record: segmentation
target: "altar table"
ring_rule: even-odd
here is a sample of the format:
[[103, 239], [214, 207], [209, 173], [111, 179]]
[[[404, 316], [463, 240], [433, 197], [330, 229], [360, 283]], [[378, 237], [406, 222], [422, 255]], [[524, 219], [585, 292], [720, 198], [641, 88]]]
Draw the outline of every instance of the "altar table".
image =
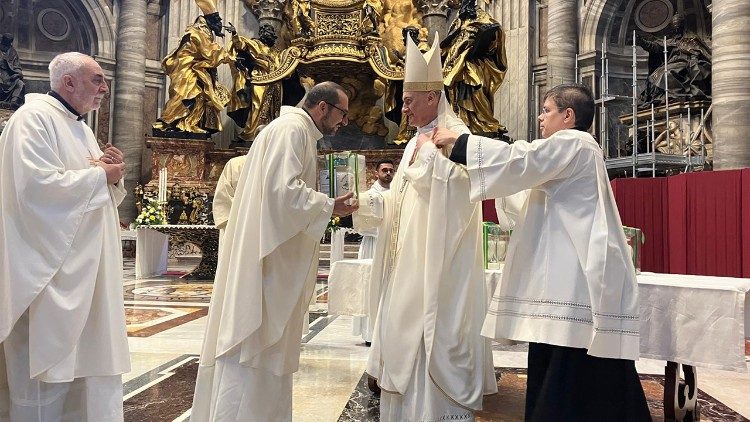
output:
[[201, 260], [197, 267], [181, 278], [189, 280], [208, 280], [213, 281], [218, 260], [218, 252], [219, 230], [215, 226], [203, 225], [155, 225], [147, 227], [141, 227], [137, 228], [136, 255], [136, 278], [142, 278], [163, 274], [167, 269], [168, 242], [170, 237], [196, 245], [201, 251]]

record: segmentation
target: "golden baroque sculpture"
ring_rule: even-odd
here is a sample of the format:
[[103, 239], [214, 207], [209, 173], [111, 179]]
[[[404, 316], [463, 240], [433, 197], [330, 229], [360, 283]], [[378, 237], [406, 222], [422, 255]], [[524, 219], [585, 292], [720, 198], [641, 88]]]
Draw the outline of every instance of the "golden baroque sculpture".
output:
[[237, 136], [244, 140], [251, 140], [254, 136], [259, 125], [264, 121], [269, 121], [276, 117], [281, 104], [281, 81], [265, 84], [253, 83], [252, 74], [268, 74], [280, 68], [283, 53], [273, 48], [277, 38], [274, 29], [271, 25], [265, 24], [259, 28], [258, 38], [249, 39], [237, 34], [232, 26], [232, 38], [228, 48], [230, 56], [235, 57], [235, 62], [229, 63], [234, 83], [233, 93], [227, 108], [227, 114], [244, 130]]
[[481, 9], [476, 7], [476, 0], [462, 0], [458, 16], [452, 24], [447, 36], [441, 44], [448, 98], [456, 113], [469, 127], [472, 133], [495, 134], [505, 132], [505, 128], [496, 119], [493, 112], [494, 96], [504, 78], [507, 67], [503, 33], [499, 23]]
[[226, 51], [215, 40], [215, 36], [223, 36], [221, 18], [217, 11], [198, 17], [193, 25], [189, 26], [176, 49], [163, 59], [162, 65], [165, 72], [170, 77], [169, 98], [162, 115], [152, 127], [157, 131], [167, 132], [175, 131], [199, 134], [210, 134], [221, 131], [220, 113], [229, 101], [228, 91], [217, 82], [216, 67], [231, 60]]
[[316, 26], [316, 24], [311, 15], [311, 0], [290, 0], [284, 12], [287, 24], [291, 26], [292, 31], [295, 37], [299, 37], [308, 38], [313, 36]]

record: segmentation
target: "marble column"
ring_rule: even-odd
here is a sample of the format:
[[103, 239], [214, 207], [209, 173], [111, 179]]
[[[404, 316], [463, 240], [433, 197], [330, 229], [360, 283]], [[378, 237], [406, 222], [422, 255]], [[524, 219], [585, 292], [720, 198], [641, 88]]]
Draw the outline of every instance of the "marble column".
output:
[[143, 150], [145, 146], [144, 133], [143, 97], [145, 90], [145, 53], [147, 0], [121, 0], [120, 5], [116, 50], [116, 63], [114, 85], [112, 140], [115, 146], [123, 151], [127, 168], [125, 176], [125, 184], [129, 194], [120, 206], [120, 219], [125, 222], [132, 221], [137, 215], [132, 190], [135, 185], [140, 182]]
[[551, 88], [562, 83], [575, 83], [575, 57], [578, 52], [577, 15], [577, 0], [549, 0], [547, 29], [548, 33], [547, 48], [547, 87]]
[[714, 143], [714, 168], [720, 170], [750, 167], [750, 141], [747, 136], [750, 131], [750, 2], [731, 0], [714, 0], [712, 7], [712, 87], [713, 102], [712, 124]]
[[422, 25], [428, 29], [428, 44], [431, 46], [435, 36], [435, 33], [439, 33], [441, 40], [445, 38], [448, 30], [447, 21], [449, 10], [448, 0], [420, 0], [418, 3], [418, 7], [422, 14]]

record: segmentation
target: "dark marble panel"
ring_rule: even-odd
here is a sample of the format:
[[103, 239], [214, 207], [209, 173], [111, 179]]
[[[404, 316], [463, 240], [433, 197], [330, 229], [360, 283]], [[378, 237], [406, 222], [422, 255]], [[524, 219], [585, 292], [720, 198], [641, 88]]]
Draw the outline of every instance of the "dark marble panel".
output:
[[[156, 379], [167, 376], [159, 382], [125, 400], [123, 405], [124, 409], [124, 419], [130, 422], [170, 422], [191, 408], [198, 366], [198, 356], [187, 356], [178, 358], [125, 384], [124, 389], [125, 394], [136, 390]], [[186, 361], [179, 366], [170, 370], [168, 369], [181, 361]]]
[[146, 19], [146, 29], [145, 52], [147, 59], [158, 60], [162, 59], [161, 49], [160, 48], [162, 44], [161, 34], [162, 26], [162, 21], [161, 17], [157, 15], [147, 14]]
[[307, 343], [311, 340], [333, 321], [338, 317], [336, 316], [328, 316], [327, 315], [327, 311], [323, 314], [327, 316], [313, 316], [316, 314], [312, 312], [310, 314], [311, 323], [309, 327], [309, 333], [303, 337], [302, 342], [303, 345]]
[[365, 372], [360, 380], [350, 398], [337, 422], [362, 421], [378, 421], [380, 415], [379, 410], [380, 398], [376, 396], [368, 389], [368, 376]]
[[152, 125], [156, 120], [158, 116], [158, 101], [159, 89], [154, 87], [146, 87], [144, 91], [143, 100], [143, 126], [142, 133], [145, 135], [150, 133]]

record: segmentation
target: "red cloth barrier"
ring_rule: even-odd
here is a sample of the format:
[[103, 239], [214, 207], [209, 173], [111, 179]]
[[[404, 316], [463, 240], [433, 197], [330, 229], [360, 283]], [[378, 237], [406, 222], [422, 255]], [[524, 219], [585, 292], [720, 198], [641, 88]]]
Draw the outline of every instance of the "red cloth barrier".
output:
[[622, 221], [624, 225], [641, 229], [645, 236], [645, 242], [642, 254], [641, 267], [643, 271], [666, 272], [667, 250], [665, 203], [666, 180], [662, 178], [638, 179], [628, 178], [614, 179], [611, 183]]
[[618, 179], [611, 182], [623, 224], [643, 229], [646, 240], [643, 250], [642, 267], [643, 271], [738, 277], [750, 277], [750, 169], [739, 170], [690, 173], [664, 178]]

